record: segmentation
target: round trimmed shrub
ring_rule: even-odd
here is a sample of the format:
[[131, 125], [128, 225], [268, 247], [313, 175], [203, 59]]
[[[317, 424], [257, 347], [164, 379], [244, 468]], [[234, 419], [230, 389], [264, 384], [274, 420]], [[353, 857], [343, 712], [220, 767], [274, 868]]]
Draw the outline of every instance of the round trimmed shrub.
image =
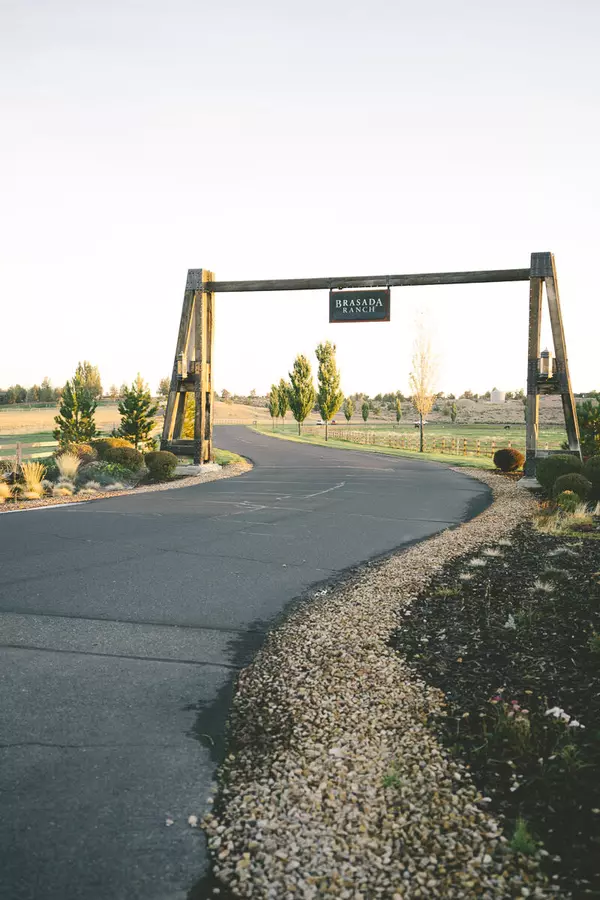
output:
[[589, 458], [583, 466], [583, 474], [591, 483], [595, 491], [596, 490], [600, 489], [600, 455], [596, 455]]
[[503, 472], [511, 472], [516, 470], [522, 468], [525, 458], [524, 454], [518, 450], [513, 448], [501, 448], [495, 452], [493, 459], [494, 464]]
[[137, 450], [130, 445], [126, 446], [108, 447], [104, 454], [104, 461], [122, 466], [133, 472], [138, 471], [142, 466], [144, 462], [144, 458], [141, 452]]
[[556, 499], [562, 492], [570, 491], [576, 495], [580, 501], [585, 501], [588, 497], [591, 491], [592, 486], [589, 480], [579, 473], [569, 473], [559, 476], [556, 480], [553, 487], [553, 494]]
[[168, 451], [154, 451], [146, 454], [144, 460], [152, 479], [158, 481], [171, 479], [178, 462], [177, 457], [172, 453]]
[[571, 473], [580, 473], [583, 465], [577, 456], [569, 454], [556, 454], [538, 460], [536, 466], [536, 476], [541, 486], [548, 492], [552, 491], [554, 485], [556, 481], [560, 476]]
[[85, 443], [71, 443], [62, 448], [60, 452], [67, 452], [76, 455], [84, 465], [96, 460], [98, 455], [97, 452], [92, 445]]
[[105, 458], [105, 453], [110, 449], [117, 447], [132, 448], [132, 443], [123, 438], [115, 437], [108, 437], [96, 439], [91, 442], [92, 446], [96, 451], [99, 459], [104, 460]]

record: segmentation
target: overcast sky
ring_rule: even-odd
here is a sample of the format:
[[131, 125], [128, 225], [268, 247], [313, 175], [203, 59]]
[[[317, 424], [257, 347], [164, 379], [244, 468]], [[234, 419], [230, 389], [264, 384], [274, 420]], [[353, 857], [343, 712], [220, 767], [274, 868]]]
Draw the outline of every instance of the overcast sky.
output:
[[[83, 357], [99, 365], [105, 386], [133, 379], [138, 369], [153, 387], [171, 368], [187, 268], [206, 266], [220, 279], [330, 276], [527, 267], [531, 251], [552, 250], [556, 255], [568, 350], [576, 391], [600, 387], [597, 347], [600, 319], [596, 278], [600, 197], [600, 2], [594, 0], [506, 0], [501, 4], [471, 0], [301, 0], [236, 0], [0, 0], [0, 387], [50, 378], [62, 384]], [[297, 352], [313, 355], [315, 344], [328, 337], [336, 343], [345, 392], [406, 389], [416, 321], [429, 321], [440, 360], [440, 389], [455, 391], [525, 386], [528, 285], [524, 283], [392, 290], [392, 322], [329, 326], [327, 292], [217, 295], [215, 386], [235, 392], [264, 391], [288, 371]]]

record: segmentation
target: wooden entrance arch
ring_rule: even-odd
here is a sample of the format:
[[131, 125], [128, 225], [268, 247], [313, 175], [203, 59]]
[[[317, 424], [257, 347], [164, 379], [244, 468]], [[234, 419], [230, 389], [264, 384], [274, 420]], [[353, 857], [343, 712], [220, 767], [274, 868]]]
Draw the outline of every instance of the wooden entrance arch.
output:
[[[204, 269], [189, 269], [188, 273], [162, 437], [161, 448], [182, 455], [193, 455], [196, 465], [212, 460], [213, 395], [212, 367], [215, 305], [215, 294], [221, 292], [280, 291], [295, 290], [331, 290], [335, 289], [525, 281], [529, 282], [529, 325], [527, 379], [526, 448], [525, 474], [534, 475], [538, 452], [539, 395], [552, 393], [561, 394], [569, 451], [580, 456], [579, 430], [569, 371], [554, 256], [551, 252], [532, 253], [530, 268], [422, 274], [269, 280], [263, 281], [216, 281], [212, 272]], [[549, 370], [541, 361], [540, 335], [544, 286], [548, 305], [554, 348], [554, 367]], [[193, 392], [195, 399], [194, 438], [189, 440], [182, 439], [185, 399], [187, 392]]]

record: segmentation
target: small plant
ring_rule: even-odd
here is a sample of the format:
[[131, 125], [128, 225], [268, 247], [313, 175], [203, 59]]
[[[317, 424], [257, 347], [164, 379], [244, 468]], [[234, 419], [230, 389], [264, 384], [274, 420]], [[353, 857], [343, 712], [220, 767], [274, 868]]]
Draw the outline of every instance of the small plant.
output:
[[0, 504], [4, 504], [6, 501], [12, 497], [12, 490], [10, 486], [4, 481], [0, 481]]
[[112, 447], [107, 449], [104, 454], [104, 461], [115, 464], [123, 467], [131, 472], [136, 472], [141, 468], [144, 462], [144, 458], [141, 452], [130, 446], [126, 447]]
[[512, 448], [501, 448], [494, 453], [493, 461], [497, 468], [504, 472], [511, 472], [522, 468], [525, 458], [523, 454], [519, 450]]
[[518, 818], [515, 827], [514, 833], [510, 843], [511, 849], [515, 852], [530, 856], [536, 852], [538, 846], [536, 842], [533, 838], [528, 828], [526, 821], [522, 818]]
[[168, 480], [172, 478], [177, 464], [177, 457], [172, 453], [168, 451], [153, 451], [145, 455], [144, 460], [149, 472], [151, 479], [157, 481]]
[[469, 566], [474, 568], [483, 567], [486, 565], [486, 560], [480, 557], [476, 557], [469, 560], [468, 563]]
[[553, 496], [556, 497], [565, 491], [570, 491], [577, 495], [580, 501], [585, 501], [588, 497], [592, 487], [591, 483], [581, 473], [570, 473], [559, 476], [554, 483], [553, 488]]
[[[37, 499], [43, 495], [42, 481], [46, 473], [45, 467], [40, 462], [24, 462], [21, 466], [21, 476], [25, 486], [24, 499]], [[32, 495], [26, 497], [25, 493]]]
[[79, 457], [72, 453], [66, 452], [56, 457], [56, 464], [61, 477], [73, 480], [76, 476], [81, 463]]
[[434, 592], [433, 596], [445, 598], [457, 596], [461, 593], [457, 588], [441, 587]]
[[94, 492], [100, 491], [102, 489], [102, 485], [97, 481], [88, 481], [82, 486], [82, 490]]
[[63, 482], [54, 486], [52, 493], [54, 497], [61, 497], [72, 496], [74, 492], [74, 488], [73, 485], [67, 482]]
[[502, 551], [496, 547], [486, 548], [482, 551], [483, 555], [492, 558], [498, 558], [504, 555]]
[[402, 785], [402, 780], [396, 771], [392, 770], [388, 774], [384, 775], [382, 779], [382, 783], [384, 788], [390, 788], [394, 787], [397, 788]]
[[539, 459], [536, 466], [536, 476], [540, 484], [546, 491], [551, 492], [557, 479], [563, 475], [581, 472], [582, 464], [579, 458], [575, 455], [559, 454], [555, 454], [545, 458]]
[[600, 633], [595, 631], [591, 635], [589, 641], [589, 645], [591, 652], [595, 654], [600, 656]]
[[566, 490], [559, 493], [556, 497], [556, 502], [559, 509], [566, 513], [574, 513], [578, 503], [578, 495], [571, 490]]

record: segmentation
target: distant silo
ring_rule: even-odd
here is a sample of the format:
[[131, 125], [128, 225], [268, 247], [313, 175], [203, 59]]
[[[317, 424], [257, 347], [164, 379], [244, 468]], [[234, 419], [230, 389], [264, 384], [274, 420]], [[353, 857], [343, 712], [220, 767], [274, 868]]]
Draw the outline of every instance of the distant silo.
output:
[[506, 402], [506, 396], [505, 392], [497, 389], [491, 390], [491, 398], [490, 396], [491, 403], [498, 404], [502, 404]]

